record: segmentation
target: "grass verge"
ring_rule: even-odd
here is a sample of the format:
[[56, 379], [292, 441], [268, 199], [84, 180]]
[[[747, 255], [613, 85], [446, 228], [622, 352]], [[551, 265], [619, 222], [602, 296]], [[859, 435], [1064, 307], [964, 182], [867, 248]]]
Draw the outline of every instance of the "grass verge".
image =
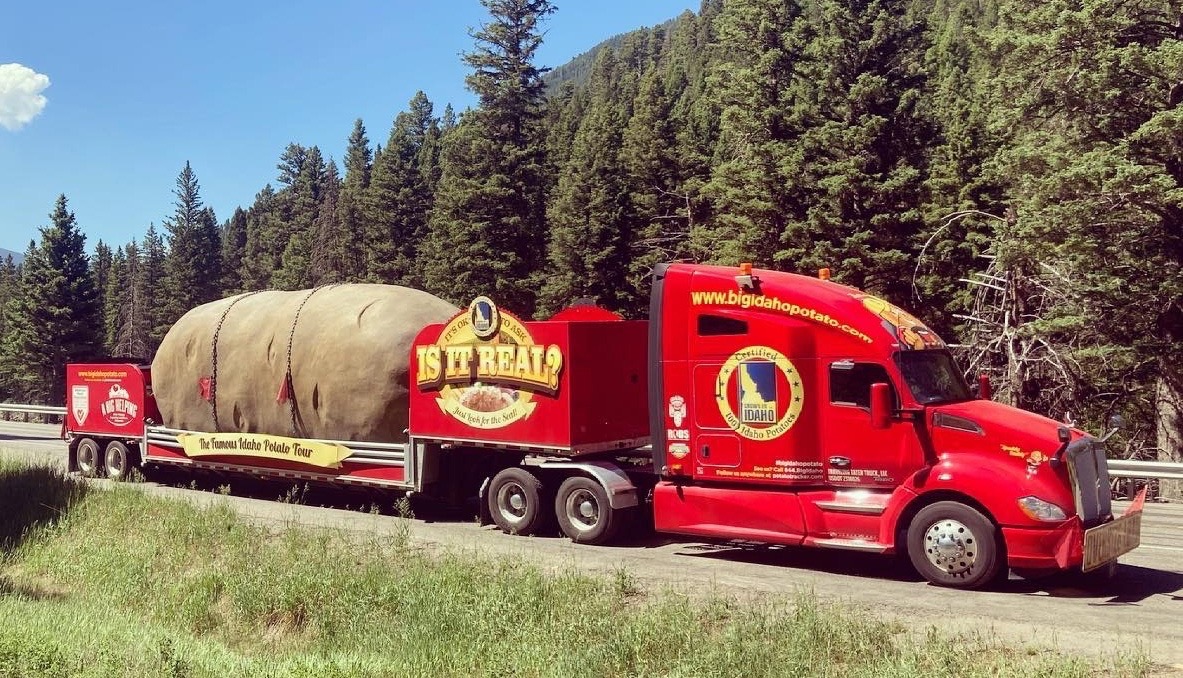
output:
[[299, 527], [274, 531], [247, 524], [226, 508], [200, 509], [183, 502], [151, 498], [132, 488], [87, 492], [58, 472], [0, 466], [0, 498], [24, 518], [0, 523], [5, 546], [0, 581], [0, 676], [400, 676], [439, 675], [612, 676], [635, 675], [688, 676], [1068, 676], [1145, 674], [1147, 667], [1135, 658], [1100, 664], [1052, 654], [1006, 648], [988, 639], [932, 635], [922, 643], [900, 628], [839, 607], [821, 604], [808, 595], [743, 604], [723, 596], [699, 603], [671, 593], [646, 595], [623, 570], [612, 577], [544, 574], [529, 564], [464, 555], [428, 556], [408, 547], [405, 538], [370, 539]]

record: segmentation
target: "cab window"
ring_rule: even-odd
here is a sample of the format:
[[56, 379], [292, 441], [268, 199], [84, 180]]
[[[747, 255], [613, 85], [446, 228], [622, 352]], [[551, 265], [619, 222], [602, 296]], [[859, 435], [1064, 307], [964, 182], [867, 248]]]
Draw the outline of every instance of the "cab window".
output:
[[724, 316], [719, 316], [703, 314], [698, 317], [697, 328], [699, 336], [724, 336], [743, 335], [748, 333], [748, 322]]
[[860, 363], [844, 361], [831, 364], [829, 372], [830, 378], [830, 402], [836, 404], [870, 408], [870, 386], [875, 383], [887, 383], [891, 389], [893, 402], [898, 402], [890, 376], [882, 365], [871, 363]]

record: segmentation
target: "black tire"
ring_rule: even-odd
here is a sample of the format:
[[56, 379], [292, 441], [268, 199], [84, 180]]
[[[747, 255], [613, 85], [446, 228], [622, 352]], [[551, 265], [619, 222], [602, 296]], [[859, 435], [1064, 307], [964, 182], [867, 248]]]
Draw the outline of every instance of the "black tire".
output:
[[1005, 558], [996, 527], [987, 517], [972, 507], [953, 501], [941, 501], [927, 506], [920, 510], [910, 523], [907, 535], [907, 551], [913, 566], [927, 580], [935, 585], [968, 589], [980, 588], [996, 581], [1005, 570]]
[[487, 502], [490, 515], [496, 525], [506, 534], [533, 535], [540, 531], [547, 522], [547, 513], [542, 507], [542, 482], [535, 476], [523, 468], [513, 467], [502, 470], [494, 476], [488, 488]]
[[561, 531], [574, 542], [588, 544], [602, 544], [610, 542], [617, 534], [626, 516], [621, 510], [613, 509], [610, 505], [607, 493], [600, 483], [590, 478], [582, 476], [573, 476], [565, 480], [560, 486], [555, 498], [555, 514]]
[[126, 481], [135, 465], [135, 459], [133, 454], [122, 441], [110, 441], [107, 446], [103, 457], [105, 473], [108, 478], [115, 481]]
[[79, 473], [84, 477], [90, 478], [97, 477], [100, 472], [101, 463], [100, 458], [100, 447], [97, 441], [91, 438], [87, 437], [79, 440], [75, 449], [75, 455], [76, 463]]

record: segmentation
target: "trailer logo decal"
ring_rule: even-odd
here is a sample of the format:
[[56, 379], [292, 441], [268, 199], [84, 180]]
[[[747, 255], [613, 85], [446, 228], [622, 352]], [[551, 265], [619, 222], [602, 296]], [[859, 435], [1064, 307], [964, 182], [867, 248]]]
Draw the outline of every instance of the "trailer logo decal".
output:
[[116, 426], [126, 426], [135, 419], [138, 411], [138, 405], [130, 400], [130, 393], [120, 384], [116, 383], [111, 386], [108, 392], [108, 398], [100, 406], [101, 414], [107, 421]]
[[684, 397], [679, 395], [672, 395], [669, 400], [668, 414], [674, 423], [675, 427], [680, 427], [687, 414], [687, 409]]
[[77, 385], [72, 387], [71, 394], [71, 408], [77, 423], [83, 425], [89, 413], [89, 388], [85, 385]]
[[716, 402], [726, 423], [741, 436], [756, 441], [768, 441], [780, 437], [790, 430], [799, 417], [804, 404], [804, 391], [799, 372], [784, 354], [768, 346], [750, 346], [733, 353], [723, 365], [716, 381]]
[[902, 348], [920, 350], [944, 347], [946, 343], [919, 320], [907, 312], [885, 300], [869, 295], [856, 295], [856, 298], [861, 299], [863, 306], [877, 316], [885, 328], [898, 338]]
[[470, 306], [468, 313], [457, 316], [444, 327], [436, 343], [416, 346], [416, 385], [421, 391], [439, 390], [436, 401], [443, 412], [470, 426], [485, 429], [501, 428], [529, 416], [538, 404], [532, 400], [536, 394], [557, 395], [564, 359], [560, 346], [553, 344], [546, 346], [536, 344], [524, 324], [508, 313], [502, 313], [487, 297], [478, 297]]
[[468, 313], [474, 335], [481, 340], [488, 340], [492, 338], [499, 332], [501, 323], [500, 312], [492, 301], [484, 296], [479, 296], [471, 302]]

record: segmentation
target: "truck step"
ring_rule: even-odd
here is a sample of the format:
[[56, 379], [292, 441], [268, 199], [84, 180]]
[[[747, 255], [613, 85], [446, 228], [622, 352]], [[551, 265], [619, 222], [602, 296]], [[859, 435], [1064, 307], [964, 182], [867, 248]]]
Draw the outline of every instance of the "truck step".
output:
[[885, 553], [890, 547], [887, 545], [862, 539], [832, 538], [827, 538], [815, 539], [807, 538], [804, 543], [807, 546], [846, 550], [851, 550], [874, 553]]

